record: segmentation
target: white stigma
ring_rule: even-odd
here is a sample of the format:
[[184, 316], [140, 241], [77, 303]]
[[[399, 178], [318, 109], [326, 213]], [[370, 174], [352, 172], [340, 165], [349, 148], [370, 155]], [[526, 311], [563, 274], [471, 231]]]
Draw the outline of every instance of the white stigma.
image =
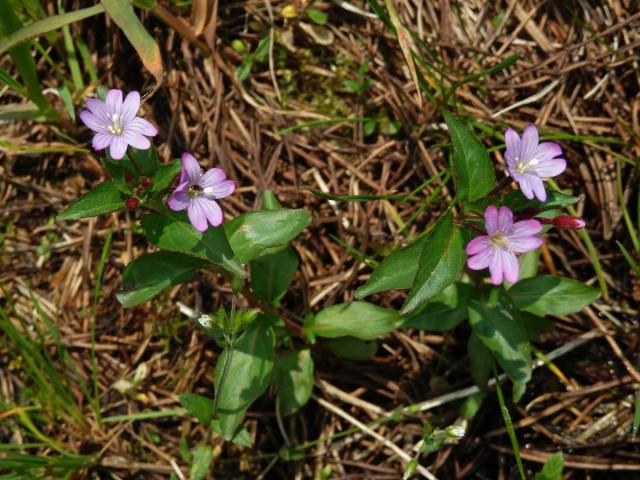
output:
[[510, 248], [509, 247], [509, 242], [508, 237], [504, 234], [500, 232], [498, 232], [491, 236], [490, 235], [490, 240], [492, 245], [497, 248], [506, 249]]
[[116, 135], [121, 135], [124, 129], [124, 128], [121, 121], [120, 115], [117, 113], [113, 113], [111, 116], [111, 124], [107, 126], [107, 129], [111, 134]]
[[518, 173], [523, 174], [527, 172], [530, 169], [534, 167], [539, 164], [539, 160], [535, 158], [533, 158], [527, 162], [519, 162], [517, 158], [516, 159], [516, 169]]

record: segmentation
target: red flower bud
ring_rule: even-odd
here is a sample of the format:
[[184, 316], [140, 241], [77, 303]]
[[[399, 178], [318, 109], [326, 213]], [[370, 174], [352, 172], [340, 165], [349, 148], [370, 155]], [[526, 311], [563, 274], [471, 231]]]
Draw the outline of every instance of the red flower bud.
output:
[[125, 203], [127, 208], [133, 210], [137, 208], [139, 204], [139, 200], [138, 199], [134, 197], [131, 197], [127, 199]]
[[152, 179], [149, 177], [145, 177], [142, 181], [142, 183], [143, 187], [147, 188], [151, 186], [153, 183]]
[[584, 219], [576, 217], [569, 215], [561, 215], [553, 218], [552, 223], [554, 227], [561, 229], [569, 229], [576, 230], [584, 228], [586, 223]]

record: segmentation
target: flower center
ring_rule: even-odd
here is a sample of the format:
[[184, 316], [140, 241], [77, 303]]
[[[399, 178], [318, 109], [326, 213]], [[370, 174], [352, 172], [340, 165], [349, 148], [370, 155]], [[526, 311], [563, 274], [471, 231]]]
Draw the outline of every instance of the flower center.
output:
[[113, 113], [111, 116], [111, 124], [107, 126], [107, 130], [112, 134], [118, 136], [122, 134], [124, 129], [120, 115], [117, 113]]
[[202, 194], [203, 192], [203, 188], [196, 184], [192, 184], [194, 185], [189, 186], [187, 190], [187, 192], [190, 198], [195, 198]]
[[509, 244], [508, 237], [504, 234], [502, 232], [498, 232], [493, 235], [490, 238], [491, 243], [494, 247], [504, 249], [508, 248]]
[[539, 164], [539, 160], [535, 158], [533, 158], [527, 162], [520, 161], [517, 157], [516, 159], [516, 169], [518, 173], [523, 174], [527, 172], [530, 169], [534, 167]]

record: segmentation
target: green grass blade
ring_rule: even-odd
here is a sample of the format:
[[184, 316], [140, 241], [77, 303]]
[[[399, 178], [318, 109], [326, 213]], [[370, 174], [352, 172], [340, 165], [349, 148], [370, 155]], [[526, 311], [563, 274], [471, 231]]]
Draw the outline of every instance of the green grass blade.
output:
[[[84, 89], [84, 83], [79, 64], [73, 39], [68, 25], [64, 25], [62, 28], [65, 48], [67, 56], [67, 61], [71, 75], [75, 91], [80, 91]], [[62, 14], [64, 14], [61, 0], [58, 0], [58, 11]]]
[[522, 480], [526, 480], [525, 474], [520, 454], [519, 446], [514, 426], [510, 417], [510, 415], [504, 399], [503, 393], [501, 388], [497, 373], [494, 367], [494, 372], [496, 383], [496, 391], [500, 408], [510, 440], [516, 461], [519, 473]]
[[624, 246], [621, 242], [617, 241], [616, 242], [622, 253], [625, 259], [628, 263], [630, 267], [639, 279], [640, 277], [640, 266], [635, 261], [632, 256]]
[[638, 388], [638, 393], [637, 391], [635, 410], [634, 418], [632, 430], [632, 436], [635, 440], [640, 430], [640, 388]]

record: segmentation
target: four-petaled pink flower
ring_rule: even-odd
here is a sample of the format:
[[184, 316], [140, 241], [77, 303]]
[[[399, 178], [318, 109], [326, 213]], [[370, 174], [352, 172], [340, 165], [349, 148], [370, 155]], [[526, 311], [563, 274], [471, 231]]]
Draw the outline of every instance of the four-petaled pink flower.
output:
[[534, 195], [541, 201], [546, 201], [546, 194], [543, 179], [557, 176], [566, 169], [566, 159], [558, 158], [562, 153], [560, 146], [552, 142], [539, 143], [538, 129], [533, 125], [529, 125], [525, 129], [521, 137], [512, 129], [507, 129], [505, 133], [505, 141], [506, 145], [505, 158], [509, 174], [515, 179], [524, 195], [529, 199], [533, 199]]
[[479, 236], [470, 241], [466, 248], [466, 252], [468, 256], [467, 265], [471, 270], [479, 270], [489, 267], [492, 283], [498, 285], [503, 282], [503, 277], [510, 283], [517, 282], [519, 275], [519, 265], [516, 255], [536, 249], [543, 243], [542, 239], [536, 236], [542, 229], [541, 223], [532, 219], [513, 223], [513, 212], [508, 208], [503, 206], [498, 209], [492, 205], [486, 208], [484, 215], [487, 235]]
[[226, 179], [226, 173], [221, 168], [212, 168], [203, 174], [197, 160], [189, 153], [183, 153], [181, 157], [182, 165], [182, 170], [179, 184], [174, 191], [168, 201], [169, 208], [176, 211], [187, 209], [189, 221], [197, 231], [204, 232], [208, 227], [207, 222], [216, 227], [222, 223], [223, 216], [222, 211], [216, 200], [229, 196], [235, 191], [235, 182]]
[[80, 111], [79, 115], [84, 124], [96, 133], [92, 141], [94, 149], [98, 151], [109, 147], [111, 157], [116, 160], [123, 158], [129, 145], [135, 148], [145, 150], [150, 148], [150, 142], [148, 138], [157, 135], [157, 128], [146, 120], [136, 116], [140, 107], [140, 94], [136, 91], [130, 92], [123, 101], [122, 91], [117, 89], [108, 90], [105, 101], [98, 99], [86, 99], [87, 110]]

